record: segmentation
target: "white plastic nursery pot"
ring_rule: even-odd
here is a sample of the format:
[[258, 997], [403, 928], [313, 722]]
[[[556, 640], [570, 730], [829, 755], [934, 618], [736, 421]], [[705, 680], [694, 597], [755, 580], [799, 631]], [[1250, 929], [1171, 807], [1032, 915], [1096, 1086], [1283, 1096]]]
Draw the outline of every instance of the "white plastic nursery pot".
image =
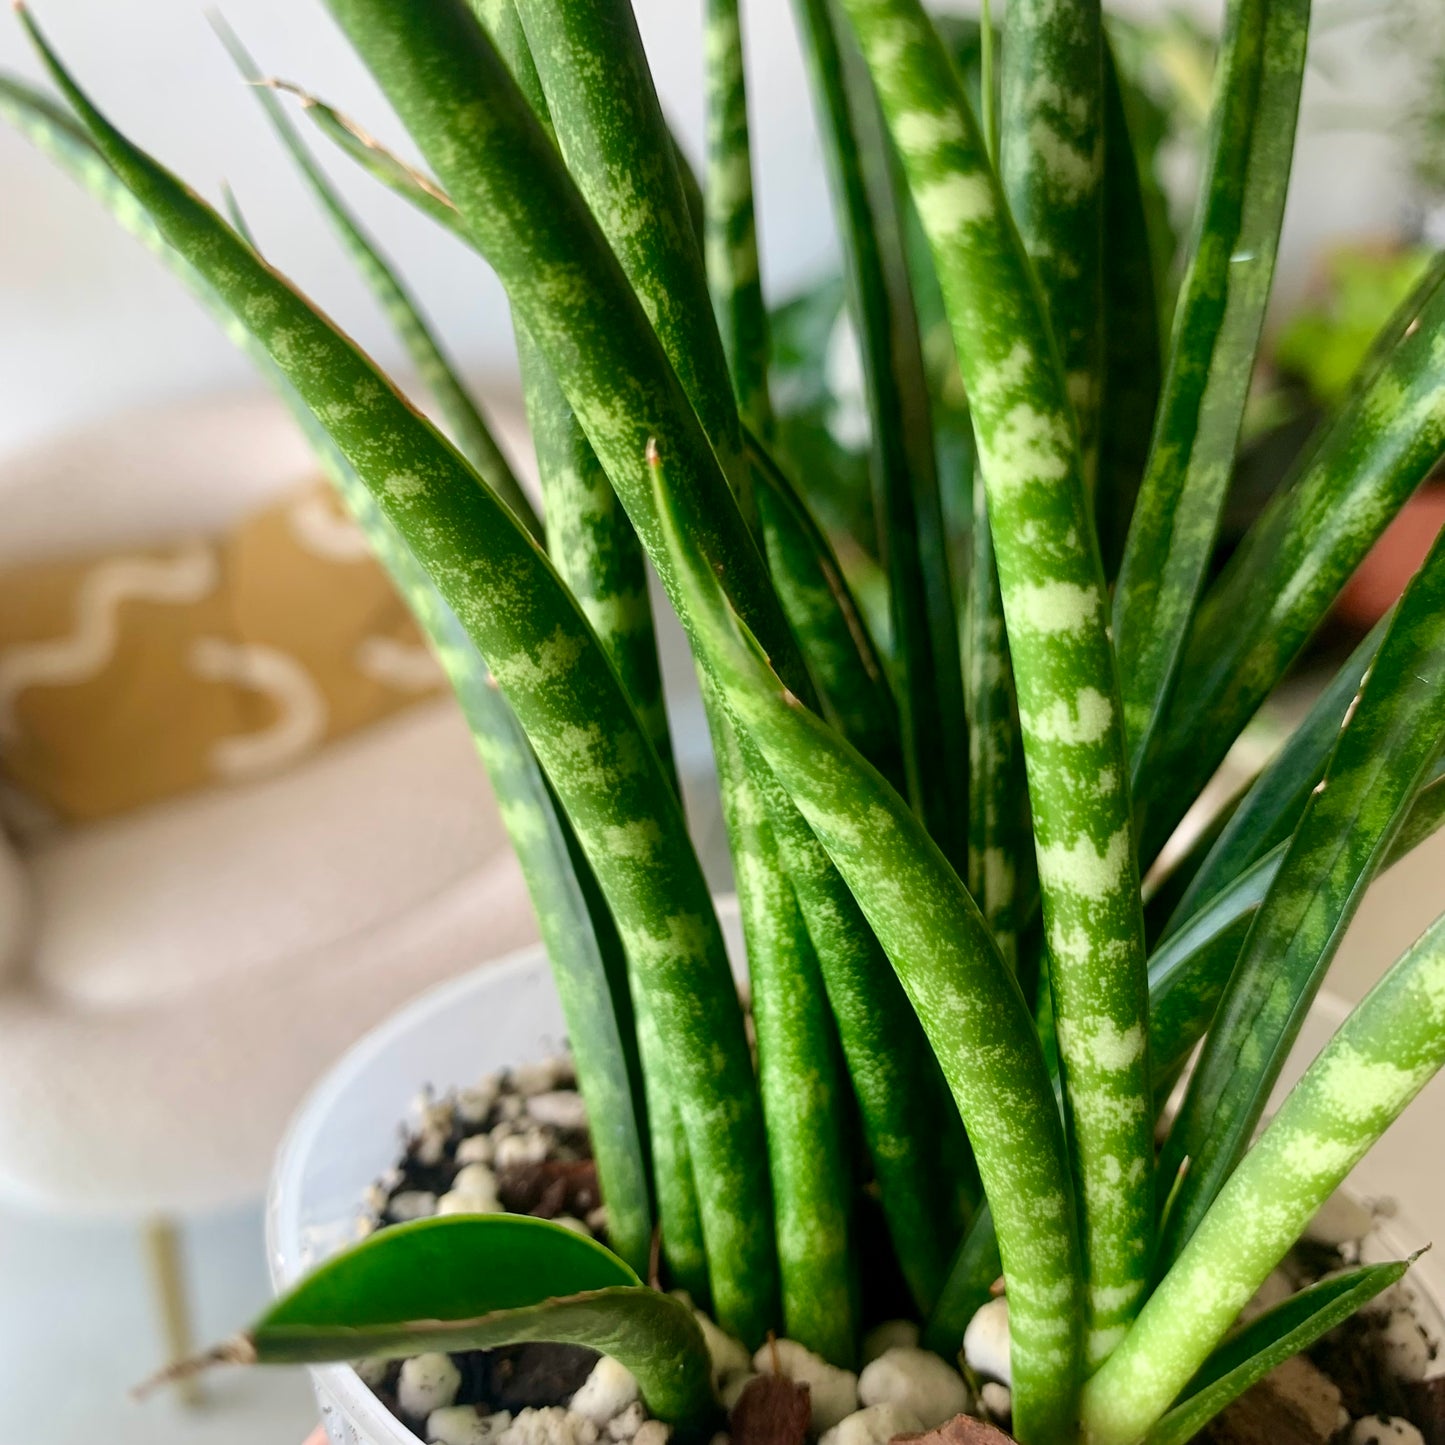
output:
[[[357, 1043], [322, 1080], [300, 1109], [279, 1152], [268, 1200], [267, 1233], [271, 1281], [279, 1293], [353, 1238], [363, 1190], [400, 1155], [400, 1129], [420, 1088], [429, 1084], [438, 1094], [473, 1082], [480, 1074], [557, 1053], [566, 1035], [545, 953], [535, 946], [429, 991]], [[1398, 1257], [1432, 1241], [1445, 1240], [1445, 1081], [1442, 1072], [1354, 1172], [1349, 1187], [1360, 1199], [1392, 1199], [1398, 1210], [1372, 1239], [1386, 1257]], [[330, 1445], [418, 1445], [418, 1437], [399, 1422], [346, 1364], [309, 1368]], [[1323, 993], [1310, 1013], [1275, 1097], [1279, 1097], [1330, 1037], [1349, 1010], [1342, 1000]], [[1417, 1261], [1412, 1278], [1434, 1302], [1445, 1302], [1445, 1260], [1436, 1250]], [[735, 971], [741, 973], [742, 949], [735, 902], [728, 898], [719, 910]]]

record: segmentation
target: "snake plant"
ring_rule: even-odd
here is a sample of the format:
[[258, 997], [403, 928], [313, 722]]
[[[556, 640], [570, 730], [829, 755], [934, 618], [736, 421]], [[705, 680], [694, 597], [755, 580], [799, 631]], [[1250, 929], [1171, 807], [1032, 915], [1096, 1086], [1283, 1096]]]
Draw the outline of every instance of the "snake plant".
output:
[[[953, 1357], [971, 1312], [1001, 1286], [1009, 1304], [1014, 1432], [1023, 1445], [1172, 1445], [1403, 1273], [1403, 1262], [1322, 1282], [1231, 1335], [1241, 1310], [1374, 1140], [1445, 1061], [1445, 918], [1391, 968], [1260, 1131], [1270, 1093], [1348, 923], [1378, 872], [1445, 822], [1445, 539], [1285, 746], [1200, 841], [1175, 832], [1238, 735], [1298, 658], [1356, 565], [1445, 452], [1445, 264], [1429, 267], [1225, 570], [1212, 569], [1279, 238], [1307, 43], [1309, 0], [1228, 0], [1194, 226], [1177, 298], [1151, 265], [1147, 192], [1108, 18], [1097, 1], [1013, 0], [1002, 37], [983, 19], [981, 89], [920, 0], [796, 0], [845, 257], [842, 307], [863, 359], [873, 517], [825, 449], [793, 447], [758, 270], [742, 22], [737, 0], [705, 0], [707, 152], [700, 182], [667, 128], [628, 0], [326, 0], [417, 144], [419, 167], [390, 154], [324, 100], [255, 91], [412, 357], [442, 421], [437, 426], [266, 258], [239, 213], [216, 211], [101, 114], [22, 10], [61, 99], [0, 76], [0, 109], [178, 272], [279, 389], [449, 670], [522, 862], [568, 1019], [610, 1224], [609, 1249], [534, 1220], [463, 1216], [391, 1228], [327, 1262], [219, 1355], [286, 1363], [542, 1340], [594, 1345], [631, 1367], [654, 1414], [693, 1434], [716, 1424], [704, 1342], [690, 1312], [641, 1280], [681, 1285], [750, 1348], [779, 1330], [838, 1364], [853, 1364], [867, 1318], [858, 1258], [887, 1256], [931, 1347]], [[430, 322], [336, 194], [300, 117], [339, 164], [359, 164], [489, 264], [509, 295], [542, 491], [535, 511]], [[680, 803], [646, 581], [650, 564], [692, 647], [716, 756], [750, 967], [756, 1058]], [[956, 395], [942, 396], [919, 315], [942, 306]], [[1199, 1045], [1177, 1114], [1160, 1105]], [[263, 76], [227, 33], [244, 76]]]

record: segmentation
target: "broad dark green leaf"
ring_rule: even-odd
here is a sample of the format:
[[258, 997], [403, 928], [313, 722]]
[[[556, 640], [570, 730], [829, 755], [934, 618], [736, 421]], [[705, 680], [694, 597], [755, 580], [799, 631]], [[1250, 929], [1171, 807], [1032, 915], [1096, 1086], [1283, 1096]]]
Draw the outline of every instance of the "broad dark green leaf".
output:
[[243, 1358], [247, 1345], [257, 1363], [286, 1364], [482, 1349], [529, 1340], [584, 1345], [616, 1358], [637, 1377], [645, 1403], [655, 1416], [684, 1428], [704, 1428], [718, 1416], [705, 1342], [691, 1311], [677, 1300], [641, 1286], [632, 1270], [598, 1243], [549, 1221], [514, 1215], [448, 1216], [388, 1228], [329, 1260], [276, 1301], [232, 1349]]
[[1187, 1156], [1190, 1165], [1163, 1228], [1162, 1259], [1175, 1258], [1242, 1154], [1316, 991], [1366, 888], [1382, 865], [1421, 784], [1427, 779], [1445, 743], [1445, 539], [1443, 534], [1398, 604], [1349, 720], [1341, 732], [1322, 781], [1314, 791], [1241, 953], [1161, 1158], [1161, 1173], [1172, 1179]]
[[1185, 1392], [1184, 1398], [1149, 1430], [1142, 1445], [1186, 1445], [1213, 1417], [1282, 1362], [1301, 1352], [1404, 1276], [1412, 1261], [1400, 1261], [1355, 1269], [1309, 1286], [1247, 1325], [1217, 1349]]

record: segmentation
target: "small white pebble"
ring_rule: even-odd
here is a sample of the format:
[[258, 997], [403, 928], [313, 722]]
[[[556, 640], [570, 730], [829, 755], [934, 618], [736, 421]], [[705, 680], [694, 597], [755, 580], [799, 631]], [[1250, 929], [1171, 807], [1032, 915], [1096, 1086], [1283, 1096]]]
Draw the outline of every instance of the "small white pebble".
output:
[[865, 1334], [862, 1344], [862, 1358], [865, 1365], [878, 1358], [889, 1349], [898, 1346], [910, 1348], [918, 1346], [920, 1338], [920, 1328], [916, 1322], [904, 1319], [881, 1322]]
[[428, 1217], [436, 1213], [437, 1199], [435, 1194], [429, 1191], [409, 1190], [397, 1194], [391, 1198], [386, 1212], [394, 1222], [403, 1222]]
[[539, 1130], [529, 1130], [524, 1133], [510, 1135], [495, 1142], [495, 1164], [498, 1169], [538, 1163], [544, 1161], [550, 1149], [550, 1140]]
[[411, 1150], [412, 1158], [425, 1167], [433, 1167], [440, 1163], [445, 1155], [448, 1136], [445, 1132], [433, 1130], [425, 1130], [414, 1141]]
[[[742, 1343], [726, 1333], [706, 1313], [694, 1309], [693, 1313], [701, 1331], [712, 1365], [715, 1384], [720, 1384], [725, 1380], [740, 1374], [750, 1376], [754, 1373], [752, 1360]], [[684, 1291], [675, 1291], [675, 1295], [680, 1296], [691, 1306], [691, 1302]]]
[[528, 1100], [527, 1109], [530, 1116], [539, 1123], [566, 1130], [581, 1130], [587, 1127], [587, 1113], [581, 1094], [571, 1090], [554, 1090], [535, 1095]]
[[599, 1426], [605, 1426], [640, 1397], [637, 1379], [625, 1367], [606, 1355], [599, 1358], [588, 1377], [570, 1399], [569, 1409], [591, 1420]]
[[483, 1124], [500, 1094], [500, 1077], [493, 1074], [485, 1076], [474, 1085], [458, 1092], [455, 1105], [457, 1114], [464, 1122], [474, 1125]]
[[417, 1120], [418, 1132], [448, 1134], [452, 1127], [455, 1110], [455, 1101], [447, 1098], [436, 1100], [429, 1090], [423, 1090], [413, 1102], [413, 1111]]
[[[516, 1094], [506, 1094], [500, 1098], [496, 1106], [501, 1122], [508, 1122], [520, 1119], [525, 1112], [526, 1106], [525, 1099]], [[493, 1129], [493, 1134], [495, 1138], [497, 1131]]]
[[506, 1412], [483, 1415], [474, 1404], [448, 1407], [433, 1411], [426, 1420], [425, 1438], [436, 1445], [489, 1445], [511, 1423], [511, 1415]]
[[363, 1216], [354, 1221], [354, 1236], [358, 1241], [367, 1238], [377, 1229], [377, 1222], [374, 1218]]
[[918, 1417], [904, 1407], [891, 1403], [879, 1403], [850, 1414], [822, 1435], [818, 1445], [887, 1445], [897, 1434], [921, 1432], [925, 1427]]
[[637, 1399], [608, 1422], [606, 1429], [609, 1438], [619, 1442], [631, 1440], [648, 1417], [641, 1401]]
[[971, 1403], [970, 1394], [960, 1374], [932, 1352], [915, 1347], [894, 1346], [866, 1366], [858, 1380], [858, 1397], [865, 1406], [890, 1404], [900, 1407], [921, 1420], [923, 1430], [932, 1429], [968, 1409]]
[[1379, 1341], [1387, 1374], [1401, 1380], [1416, 1381], [1425, 1378], [1433, 1353], [1427, 1335], [1419, 1322], [1411, 1313], [1401, 1310], [1391, 1315], [1379, 1332]]
[[978, 1375], [1011, 1385], [1008, 1310], [1006, 1298], [998, 1297], [987, 1302], [974, 1315], [964, 1332], [963, 1351], [967, 1365]]
[[379, 1183], [372, 1183], [363, 1190], [362, 1197], [363, 1208], [373, 1216], [378, 1216], [383, 1213], [387, 1205], [389, 1190]]
[[353, 1368], [361, 1379], [369, 1388], [376, 1389], [385, 1381], [392, 1363], [389, 1359], [369, 1357], [353, 1362]]
[[1009, 1387], [995, 1381], [987, 1381], [980, 1386], [980, 1401], [990, 1418], [996, 1423], [1008, 1419], [1011, 1414], [1011, 1391]]
[[641, 1425], [633, 1438], [633, 1445], [667, 1445], [672, 1433], [672, 1427], [659, 1420], [649, 1419]]
[[811, 1423], [813, 1430], [820, 1435], [858, 1409], [858, 1377], [851, 1372], [834, 1367], [796, 1341], [782, 1339], [763, 1345], [753, 1356], [753, 1366], [759, 1373], [774, 1374], [809, 1386], [812, 1406]]
[[397, 1388], [397, 1398], [400, 1408], [409, 1416], [425, 1419], [434, 1411], [450, 1406], [453, 1402], [461, 1382], [460, 1372], [446, 1353], [428, 1353], [405, 1360], [401, 1367]]
[[1356, 1421], [1350, 1430], [1349, 1445], [1424, 1445], [1423, 1436], [1416, 1426], [1401, 1417], [1369, 1416]]
[[515, 1066], [509, 1073], [510, 1084], [517, 1094], [527, 1098], [542, 1094], [555, 1089], [558, 1079], [556, 1060], [549, 1059]]
[[585, 1222], [571, 1215], [562, 1214], [553, 1217], [551, 1222], [585, 1237], [592, 1237], [592, 1232]]
[[539, 1409], [526, 1408], [518, 1412], [510, 1424], [497, 1438], [497, 1445], [595, 1445], [599, 1431], [594, 1422], [561, 1407], [548, 1407]]
[[459, 1169], [452, 1182], [452, 1189], [470, 1196], [489, 1201], [492, 1209], [499, 1208], [496, 1193], [496, 1178], [491, 1168], [483, 1163], [471, 1163]]
[[436, 1214], [441, 1217], [458, 1215], [493, 1214], [504, 1212], [493, 1196], [490, 1200], [483, 1196], [474, 1195], [458, 1190], [452, 1190], [440, 1197], [437, 1203]]
[[606, 1205], [599, 1205], [586, 1215], [586, 1223], [590, 1231], [595, 1234], [599, 1234], [606, 1230], [608, 1221]]
[[455, 1156], [456, 1163], [460, 1166], [475, 1164], [490, 1164], [494, 1156], [494, 1146], [490, 1135], [484, 1133], [471, 1135], [461, 1140], [456, 1147]]
[[1304, 1238], [1320, 1244], [1337, 1247], [1359, 1241], [1367, 1235], [1373, 1226], [1373, 1217], [1370, 1210], [1343, 1191], [1336, 1191], [1324, 1203], [1304, 1231]]

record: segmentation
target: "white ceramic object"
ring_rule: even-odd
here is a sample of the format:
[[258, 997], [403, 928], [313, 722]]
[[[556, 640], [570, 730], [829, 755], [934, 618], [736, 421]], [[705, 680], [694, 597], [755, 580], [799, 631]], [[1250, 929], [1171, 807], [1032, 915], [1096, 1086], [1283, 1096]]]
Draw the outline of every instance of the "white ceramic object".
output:
[[[397, 1159], [399, 1128], [421, 1084], [441, 1091], [470, 1083], [484, 1072], [532, 1060], [557, 1049], [564, 1037], [562, 1018], [543, 952], [533, 947], [429, 991], [354, 1046], [329, 1073], [300, 1110], [280, 1151], [269, 1198], [267, 1228], [272, 1282], [278, 1291], [289, 1286], [322, 1259], [352, 1239], [362, 1190]], [[1439, 1143], [1445, 1110], [1445, 1078], [1440, 1075], [1352, 1175], [1351, 1188], [1362, 1199], [1391, 1198], [1399, 1211], [1376, 1238], [1381, 1247], [1405, 1253], [1432, 1239], [1445, 1239], [1445, 1161]], [[419, 1445], [418, 1438], [398, 1422], [347, 1365], [335, 1364], [310, 1369], [330, 1445]], [[1326, 994], [1316, 1002], [1281, 1084], [1281, 1091], [1297, 1077], [1342, 1021], [1348, 1005]], [[1414, 1278], [1435, 1301], [1445, 1300], [1445, 1275], [1436, 1253], [1416, 1264]], [[735, 969], [740, 971], [741, 948], [735, 906], [729, 899], [719, 909]]]

